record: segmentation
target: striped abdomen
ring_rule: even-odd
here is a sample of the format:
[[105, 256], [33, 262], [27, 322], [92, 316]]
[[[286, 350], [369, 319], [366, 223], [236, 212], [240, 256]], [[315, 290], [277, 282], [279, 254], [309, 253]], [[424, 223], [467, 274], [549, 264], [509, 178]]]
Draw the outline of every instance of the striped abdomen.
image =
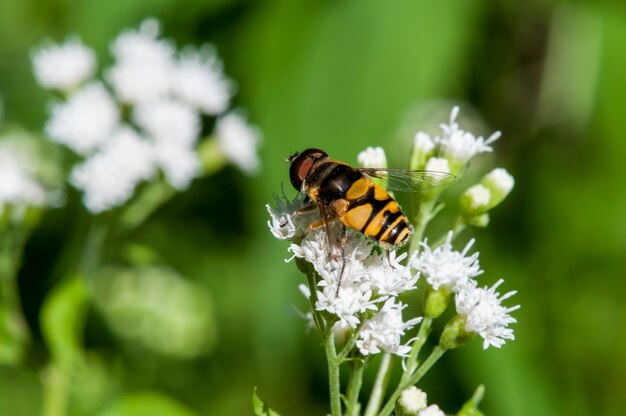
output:
[[370, 178], [348, 165], [325, 158], [317, 162], [313, 167], [306, 181], [305, 188], [314, 203], [330, 209], [345, 225], [379, 241], [386, 248], [402, 245], [412, 236], [412, 230], [408, 219], [401, 210], [397, 202], [381, 187], [374, 184]]
[[[374, 184], [369, 179], [364, 177], [352, 185], [347, 194], [347, 199], [350, 203], [349, 207], [344, 216], [340, 218], [343, 223], [356, 230], [379, 241], [384, 246], [399, 246], [407, 242], [413, 233], [407, 217], [401, 210], [397, 202], [382, 188]], [[350, 198], [359, 194], [363, 193], [360, 197]]]

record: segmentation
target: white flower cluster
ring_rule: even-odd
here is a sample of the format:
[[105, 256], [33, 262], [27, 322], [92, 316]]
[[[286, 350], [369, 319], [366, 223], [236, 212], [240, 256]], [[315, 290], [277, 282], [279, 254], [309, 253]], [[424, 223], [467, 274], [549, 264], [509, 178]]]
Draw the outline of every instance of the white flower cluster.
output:
[[[477, 137], [473, 134], [460, 128], [456, 120], [459, 112], [459, 107], [455, 106], [452, 110], [448, 124], [441, 124], [442, 136], [432, 136], [423, 132], [418, 132], [415, 137], [413, 147], [415, 164], [414, 168], [440, 171], [448, 173], [459, 174], [466, 163], [477, 154], [493, 151], [490, 145], [500, 137], [501, 132], [495, 132], [486, 139], [481, 136]], [[446, 160], [446, 165], [440, 160], [428, 165], [431, 158]]]
[[507, 326], [517, 321], [508, 314], [513, 311], [518, 309], [519, 305], [507, 308], [501, 305], [503, 301], [514, 295], [515, 291], [509, 292], [500, 297], [494, 290], [504, 281], [500, 280], [491, 288], [479, 288], [475, 278], [484, 272], [480, 268], [478, 259], [479, 253], [467, 254], [475, 240], [470, 241], [461, 252], [453, 250], [451, 242], [453, 232], [450, 232], [444, 244], [434, 249], [429, 248], [426, 241], [420, 243], [423, 251], [415, 253], [410, 262], [412, 266], [424, 275], [429, 285], [435, 290], [444, 288], [455, 294], [456, 311], [465, 318], [465, 330], [480, 335], [484, 341], [484, 348], [490, 346], [501, 347], [505, 341], [514, 339], [513, 330]]
[[2, 216], [7, 206], [21, 207], [49, 205], [52, 201], [51, 195], [37, 179], [33, 173], [37, 163], [34, 159], [20, 149], [9, 140], [4, 139], [0, 141], [0, 216]]
[[224, 157], [246, 172], [254, 172], [259, 166], [256, 148], [260, 139], [259, 132], [248, 125], [241, 115], [235, 112], [227, 113], [234, 90], [233, 83], [224, 76], [220, 60], [210, 47], [195, 48], [189, 47], [178, 53], [173, 42], [160, 38], [159, 22], [154, 19], [146, 19], [137, 30], [123, 31], [109, 47], [115, 63], [103, 72], [106, 83], [92, 79], [95, 69], [95, 54], [75, 37], [60, 45], [47, 44], [35, 50], [32, 55], [35, 77], [43, 87], [55, 89], [66, 94], [67, 99], [53, 104], [45, 130], [51, 139], [70, 148], [85, 160], [72, 171], [71, 182], [84, 192], [84, 203], [90, 211], [97, 213], [123, 204], [131, 198], [137, 185], [156, 176], [159, 170], [173, 187], [182, 191], [201, 173], [202, 167], [196, 147], [202, 132], [202, 115], [218, 117], [215, 130], [216, 139]]

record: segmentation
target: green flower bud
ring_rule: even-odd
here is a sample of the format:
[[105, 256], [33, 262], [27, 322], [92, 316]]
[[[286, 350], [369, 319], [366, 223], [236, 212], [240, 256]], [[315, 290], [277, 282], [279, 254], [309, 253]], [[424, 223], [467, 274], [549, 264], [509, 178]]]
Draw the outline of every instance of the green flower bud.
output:
[[473, 332], [469, 332], [465, 330], [466, 318], [461, 315], [457, 315], [449, 321], [444, 328], [444, 329], [440, 338], [439, 345], [446, 350], [460, 347], [468, 343], [473, 338], [474, 334]]
[[491, 197], [489, 203], [489, 209], [493, 208], [503, 201], [511, 191], [514, 185], [514, 179], [504, 168], [496, 168], [490, 172], [482, 179], [481, 184], [490, 191]]
[[396, 416], [416, 416], [419, 412], [427, 407], [427, 397], [426, 393], [414, 386], [411, 386], [403, 391], [396, 403]]
[[466, 190], [460, 197], [460, 206], [461, 212], [464, 217], [469, 218], [483, 214], [491, 207], [491, 191], [486, 187], [481, 184], [477, 184]]
[[472, 225], [472, 226], [484, 228], [488, 226], [489, 222], [490, 219], [489, 214], [485, 213], [485, 214], [474, 216], [468, 219], [466, 219], [468, 225]]
[[449, 288], [442, 286], [437, 290], [433, 290], [431, 286], [428, 286], [425, 304], [425, 315], [431, 319], [435, 319], [442, 315], [446, 310], [451, 298], [451, 293]]

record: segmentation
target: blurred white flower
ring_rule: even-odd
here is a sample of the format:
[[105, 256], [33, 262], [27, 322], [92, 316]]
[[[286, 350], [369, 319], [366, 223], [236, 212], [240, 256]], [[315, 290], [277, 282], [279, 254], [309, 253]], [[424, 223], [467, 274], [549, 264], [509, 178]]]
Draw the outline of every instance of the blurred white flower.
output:
[[25, 155], [17, 148], [10, 143], [0, 141], [0, 216], [7, 205], [42, 206], [47, 204], [50, 199], [48, 193], [42, 185], [34, 176], [31, 171], [34, 169], [35, 160]]
[[215, 342], [215, 324], [213, 317], [210, 298], [203, 287], [190, 282], [170, 269], [160, 267], [151, 266], [131, 269], [104, 269], [95, 280], [97, 289], [94, 294], [96, 304], [114, 333], [131, 342], [136, 346], [140, 345], [152, 351], [175, 358], [192, 358], [207, 352]]
[[51, 111], [51, 117], [45, 125], [45, 132], [55, 141], [65, 145], [80, 155], [85, 155], [92, 152], [102, 144], [105, 139], [109, 137], [118, 125], [120, 116], [116, 104], [108, 92], [101, 84], [96, 82], [87, 85], [70, 96], [66, 102], [53, 104]]
[[155, 155], [157, 162], [163, 171], [166, 179], [173, 187], [179, 190], [187, 189], [193, 179], [201, 174], [201, 163], [194, 148], [175, 143], [167, 143], [159, 142], [154, 145]]
[[445, 243], [433, 250], [429, 247], [426, 240], [419, 243], [422, 248], [422, 251], [416, 251], [413, 255], [410, 262], [413, 268], [421, 272], [431, 286], [436, 290], [443, 286], [456, 293], [467, 285], [468, 281], [484, 272], [480, 269], [478, 258], [479, 252], [467, 257], [467, 253], [475, 241], [471, 239], [462, 252], [454, 251], [452, 247], [451, 241], [453, 233], [449, 232]]
[[515, 180], [504, 168], [495, 168], [482, 179], [481, 184], [491, 191], [490, 207], [496, 206], [506, 198], [514, 186]]
[[504, 344], [506, 340], [514, 340], [514, 335], [513, 330], [507, 326], [517, 321], [509, 315], [513, 311], [519, 309], [519, 305], [507, 308], [501, 305], [503, 301], [514, 295], [517, 291], [512, 291], [500, 296], [496, 289], [504, 282], [501, 278], [495, 285], [488, 289], [477, 287], [474, 281], [468, 282], [457, 294], [455, 298], [456, 308], [458, 314], [464, 316], [466, 320], [465, 327], [466, 331], [479, 334], [483, 339], [483, 348], [485, 349], [491, 346], [499, 348]]
[[464, 212], [473, 213], [478, 213], [483, 212], [488, 209], [490, 205], [491, 195], [490, 190], [481, 184], [477, 184], [467, 189], [461, 196], [461, 206]]
[[406, 356], [411, 350], [411, 346], [401, 344], [401, 339], [406, 330], [410, 329], [422, 320], [421, 316], [404, 322], [402, 318], [402, 311], [406, 306], [392, 297], [388, 299], [380, 310], [372, 318], [365, 321], [359, 333], [359, 339], [355, 342], [362, 354], [366, 355], [379, 353], [383, 351], [401, 356]]
[[106, 78], [122, 102], [130, 104], [136, 104], [150, 101], [167, 96], [171, 90], [173, 72], [175, 63], [174, 59], [175, 47], [169, 42], [158, 38], [160, 33], [158, 21], [154, 19], [146, 19], [141, 25], [139, 30], [132, 30], [124, 32], [118, 36], [111, 46], [111, 52], [116, 62], [106, 73]]
[[427, 396], [425, 392], [419, 389], [415, 386], [410, 386], [401, 393], [399, 398], [398, 403], [404, 411], [406, 415], [417, 415], [417, 413], [427, 407]]
[[176, 64], [173, 76], [173, 94], [184, 102], [206, 114], [213, 115], [221, 114], [228, 109], [233, 90], [232, 82], [225, 77], [222, 70], [222, 63], [210, 47], [205, 47], [198, 51], [192, 48], [185, 48]]
[[387, 162], [384, 150], [382, 147], [367, 147], [366, 149], [358, 154], [357, 159], [360, 166], [367, 168], [387, 168]]
[[449, 163], [447, 159], [435, 157], [432, 157], [427, 160], [425, 167], [425, 170], [429, 171], [446, 173], [450, 173]]
[[152, 147], [149, 142], [137, 134], [132, 128], [124, 126], [114, 133], [100, 150], [73, 169], [70, 180], [73, 185], [83, 191], [83, 201], [86, 207], [93, 213], [98, 213], [122, 205], [132, 197], [135, 188], [141, 181], [149, 179], [154, 175], [156, 168], [155, 160]]
[[250, 173], [254, 173], [259, 167], [260, 163], [257, 152], [257, 147], [261, 139], [259, 131], [254, 127], [248, 124], [244, 118], [239, 114], [232, 112], [219, 118], [216, 125], [216, 134], [219, 145], [227, 158], [245, 172]]
[[423, 132], [417, 132], [415, 137], [413, 146], [415, 150], [420, 152], [422, 154], [426, 155], [433, 151], [435, 144], [432, 138], [427, 134]]
[[83, 45], [79, 37], [71, 37], [62, 44], [48, 44], [41, 46], [32, 52], [32, 57], [34, 73], [37, 82], [43, 87], [68, 92], [76, 88], [94, 74], [96, 61], [95, 55], [91, 49]]
[[418, 416], [446, 416], [444, 412], [436, 405], [431, 405], [426, 408], [420, 411], [417, 415]]
[[134, 119], [139, 127], [140, 127], [152, 138], [161, 143], [190, 148], [196, 143], [199, 137], [201, 125], [201, 121], [199, 115], [189, 107], [177, 101], [170, 99], [163, 99], [136, 106], [134, 110]]

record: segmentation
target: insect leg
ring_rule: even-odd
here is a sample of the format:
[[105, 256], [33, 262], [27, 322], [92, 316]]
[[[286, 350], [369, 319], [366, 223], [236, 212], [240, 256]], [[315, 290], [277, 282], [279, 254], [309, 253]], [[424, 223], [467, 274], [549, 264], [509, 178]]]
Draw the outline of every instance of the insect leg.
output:
[[[311, 211], [316, 207], [313, 203], [309, 203], [309, 204], [302, 207], [295, 211], [291, 214], [292, 218], [296, 217], [303, 214], [307, 213]], [[284, 226], [288, 223], [286, 222], [282, 224], [280, 226]]]
[[345, 270], [346, 264], [345, 252], [347, 240], [347, 231], [346, 227], [342, 222], [341, 226], [341, 232], [339, 241], [341, 252], [341, 257], [342, 265], [338, 279], [337, 288], [336, 287], [335, 297], [338, 296], [342, 281], [343, 274]]

